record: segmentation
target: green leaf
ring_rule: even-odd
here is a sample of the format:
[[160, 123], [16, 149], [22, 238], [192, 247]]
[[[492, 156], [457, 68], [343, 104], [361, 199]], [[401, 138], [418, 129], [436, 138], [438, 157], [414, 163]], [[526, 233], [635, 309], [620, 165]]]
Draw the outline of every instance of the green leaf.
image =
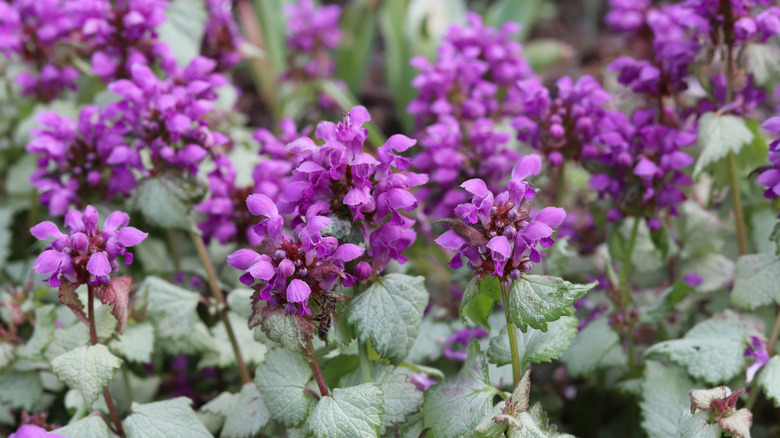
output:
[[254, 383], [248, 383], [243, 386], [237, 398], [233, 407], [227, 414], [224, 426], [221, 433], [220, 437], [229, 438], [250, 438], [254, 436], [267, 424], [270, 419], [270, 414], [259, 391]]
[[[247, 364], [258, 364], [263, 361], [267, 350], [266, 346], [255, 341], [253, 335], [253, 331], [248, 327], [246, 318], [241, 317], [234, 312], [230, 311], [228, 317], [241, 350], [243, 358]], [[213, 334], [217, 351], [212, 354], [204, 355], [198, 365], [199, 368], [210, 367], [219, 367], [223, 368], [228, 367], [236, 363], [236, 358], [229, 338], [223, 322], [219, 321], [211, 330]]]
[[548, 330], [547, 323], [572, 314], [571, 305], [599, 283], [597, 281], [587, 285], [574, 284], [559, 278], [549, 276], [529, 275], [524, 275], [512, 283], [509, 295], [508, 312], [510, 320], [523, 332], [527, 331], [528, 326], [545, 332]]
[[198, 354], [209, 355], [218, 351], [214, 338], [206, 325], [201, 321], [197, 321], [190, 332], [179, 338], [165, 338], [157, 337], [157, 346], [165, 353], [175, 355], [181, 354], [192, 355]]
[[780, 303], [780, 260], [776, 255], [763, 253], [764, 254], [752, 254], [740, 256], [737, 261], [731, 297], [733, 304], [751, 310], [773, 303]]
[[120, 335], [117, 339], [110, 342], [109, 347], [115, 352], [129, 361], [143, 364], [151, 362], [151, 356], [154, 345], [154, 328], [150, 322], [144, 322], [139, 324], [134, 324], [127, 327], [124, 334]]
[[681, 438], [721, 438], [721, 430], [717, 423], [710, 424], [710, 416], [709, 412], [699, 410], [695, 414], [691, 414], [690, 409], [684, 409], [680, 415], [677, 436]]
[[695, 202], [690, 200], [683, 203], [680, 207], [680, 215], [672, 219], [674, 227], [674, 234], [679, 238], [679, 244], [682, 249], [682, 256], [686, 258], [698, 256], [720, 251], [723, 245], [723, 240], [721, 236], [724, 227], [715, 214], [703, 208]]
[[527, 0], [519, 2], [512, 0], [500, 0], [492, 4], [486, 15], [486, 24], [495, 27], [501, 27], [502, 24], [509, 22], [515, 22], [521, 24], [521, 29], [514, 37], [517, 41], [524, 41], [533, 29], [533, 24], [539, 19], [542, 8], [543, 0]]
[[182, 338], [192, 331], [198, 318], [196, 308], [200, 300], [199, 294], [168, 282], [158, 277], [148, 276], [140, 286], [141, 294], [146, 296], [148, 313], [154, 322], [157, 332], [157, 336], [164, 338]]
[[287, 314], [285, 311], [276, 311], [263, 315], [262, 330], [270, 340], [302, 356], [308, 356], [311, 343], [307, 342], [312, 338], [314, 327], [311, 323], [295, 316]]
[[780, 49], [770, 44], [751, 43], [744, 46], [741, 50], [741, 54], [740, 58], [747, 71], [752, 74], [757, 84], [761, 86], [767, 86], [776, 83], [777, 79], [780, 74]]
[[727, 156], [730, 151], [737, 155], [743, 146], [753, 141], [754, 135], [747, 126], [744, 119], [729, 115], [718, 116], [713, 113], [706, 113], [700, 117], [698, 128], [698, 140], [702, 151], [695, 165], [694, 176], [698, 175], [707, 167], [718, 162]]
[[674, 308], [676, 304], [683, 300], [685, 297], [694, 292], [694, 288], [681, 281], [677, 281], [673, 285], [662, 292], [661, 295], [654, 299], [652, 303], [643, 310], [639, 312], [640, 321], [645, 324], [657, 324], [664, 320]]
[[92, 406], [104, 389], [111, 381], [116, 371], [120, 368], [122, 361], [111, 353], [105, 345], [99, 344], [79, 347], [54, 359], [51, 364], [52, 370], [62, 382], [71, 387], [80, 391], [87, 407]]
[[735, 265], [731, 259], [719, 253], [711, 253], [705, 255], [694, 257], [686, 261], [681, 268], [680, 275], [684, 276], [690, 273], [695, 273], [701, 276], [703, 282], [695, 287], [696, 290], [703, 293], [713, 292], [725, 287], [734, 279]]
[[59, 356], [78, 347], [85, 345], [89, 343], [89, 328], [84, 324], [80, 322], [63, 329], [56, 329], [52, 340], [45, 349], [44, 356], [50, 362]]
[[427, 438], [462, 436], [471, 432], [490, 411], [493, 407], [492, 399], [497, 393], [497, 389], [491, 385], [488, 373], [488, 364], [478, 344], [475, 340], [469, 347], [469, 356], [462, 370], [454, 379], [444, 381], [428, 389], [424, 394], [423, 414], [425, 427], [430, 428]]
[[414, 46], [409, 43], [404, 30], [408, 0], [397, 0], [393, 1], [380, 3], [379, 22], [382, 39], [385, 45], [384, 56], [385, 76], [388, 87], [394, 99], [396, 115], [400, 120], [405, 132], [411, 132], [414, 127], [414, 117], [405, 110], [416, 94], [416, 90], [412, 87], [411, 83], [416, 74], [416, 70], [408, 63], [409, 59], [414, 55], [413, 50]]
[[332, 391], [332, 395], [321, 398], [311, 413], [305, 427], [311, 434], [318, 438], [337, 437], [349, 437], [360, 438], [370, 436], [376, 436], [381, 422], [381, 416], [384, 412], [382, 408], [382, 389], [377, 384], [368, 383], [346, 388], [337, 388]]
[[228, 392], [223, 392], [201, 407], [198, 413], [200, 420], [204, 423], [211, 433], [216, 434], [223, 426], [226, 418], [232, 409], [234, 409], [238, 394], [232, 394]]
[[315, 403], [314, 399], [305, 392], [306, 385], [312, 377], [312, 372], [310, 366], [293, 352], [283, 348], [275, 348], [268, 352], [265, 362], [259, 365], [255, 374], [255, 383], [261, 393], [272, 418], [289, 427], [295, 427], [301, 425], [306, 419], [310, 410]]
[[193, 223], [190, 217], [190, 206], [185, 202], [186, 196], [176, 183], [166, 178], [158, 177], [143, 179], [137, 186], [133, 200], [134, 209], [140, 211], [150, 224], [163, 228], [175, 228], [189, 231], [193, 229]]
[[[399, 374], [394, 367], [372, 363], [370, 369], [373, 382], [379, 385], [383, 392], [382, 405], [384, 412], [382, 416], [382, 423], [379, 434], [384, 435], [388, 427], [403, 424], [409, 415], [417, 412], [423, 401], [423, 393], [416, 388], [409, 380], [409, 376], [405, 374]], [[361, 371], [357, 369], [342, 378], [339, 382], [340, 387], [355, 386], [362, 382]]]
[[575, 438], [571, 435], [557, 432], [557, 426], [549, 424], [548, 416], [543, 410], [540, 403], [535, 403], [529, 410], [518, 415], [518, 421], [523, 426], [521, 430], [509, 429], [509, 438]]
[[663, 365], [654, 361], [650, 360], [646, 362], [640, 407], [643, 419], [642, 426], [650, 438], [669, 438], [677, 435], [678, 421], [682, 410], [690, 410], [690, 403], [689, 390], [693, 387], [693, 383], [680, 369]]
[[425, 316], [422, 322], [419, 334], [407, 358], [407, 362], [418, 363], [425, 363], [434, 361], [442, 356], [441, 340], [447, 338], [453, 333], [453, 329], [450, 323], [435, 320], [430, 314]]
[[567, 366], [568, 375], [574, 377], [586, 377], [593, 373], [607, 354], [619, 341], [619, 336], [609, 325], [607, 317], [602, 317], [588, 324], [585, 328], [580, 331], [574, 339], [571, 346], [563, 355], [562, 360]]
[[208, 16], [203, 2], [196, 0], [172, 0], [166, 11], [166, 22], [156, 29], [160, 40], [171, 48], [178, 65], [182, 67], [187, 66], [193, 59], [199, 55], [205, 28], [205, 23]]
[[490, 328], [488, 320], [493, 308], [495, 302], [501, 298], [500, 284], [497, 277], [490, 276], [483, 279], [474, 276], [467, 285], [460, 306], [459, 312], [463, 323], [469, 325], [476, 325]]
[[10, 371], [0, 374], [0, 402], [6, 403], [14, 407], [28, 411], [33, 411], [35, 407], [40, 404], [43, 396], [43, 387], [39, 371], [28, 372]]
[[122, 422], [127, 438], [156, 438], [160, 437], [175, 438], [212, 438], [212, 436], [200, 421], [195, 411], [191, 408], [192, 400], [186, 397], [180, 397], [168, 400], [144, 404], [133, 403], [128, 417]]
[[[523, 334], [516, 328], [518, 343], [519, 355], [521, 363], [536, 363], [547, 362], [560, 357], [568, 349], [577, 333], [578, 321], [574, 316], [565, 316], [560, 319], [549, 324], [547, 333], [532, 329]], [[509, 346], [508, 327], [503, 327], [497, 337], [491, 339], [487, 354], [491, 362], [501, 366], [512, 362]]]
[[780, 356], [774, 355], [765, 366], [758, 379], [758, 383], [763, 389], [767, 398], [771, 399], [774, 403], [775, 407], [780, 407]]
[[18, 356], [33, 359], [41, 356], [44, 350], [50, 343], [54, 337], [55, 331], [54, 319], [55, 321], [54, 305], [48, 304], [35, 309], [35, 323], [32, 337], [28, 340], [26, 344], [19, 346], [16, 351]]
[[341, 27], [344, 31], [343, 38], [335, 54], [336, 64], [336, 71], [334, 76], [344, 81], [353, 95], [360, 95], [366, 76], [366, 69], [372, 56], [372, 51], [376, 33], [376, 15], [377, 3], [370, 0], [351, 1], [344, 10], [341, 21]]
[[525, 45], [522, 55], [527, 59], [535, 72], [542, 72], [568, 59], [571, 59], [575, 52], [570, 45], [560, 40], [549, 38], [543, 38], [532, 41]]
[[4, 208], [0, 208], [0, 266], [4, 266], [10, 254], [10, 247], [12, 242], [13, 236], [11, 228], [13, 224], [13, 220], [16, 209], [14, 208], [2, 207]]
[[393, 273], [382, 277], [375, 283], [354, 298], [350, 304], [347, 314], [347, 321], [354, 326], [356, 335], [363, 344], [369, 340], [374, 349], [384, 357], [395, 363], [400, 363], [407, 357], [419, 332], [424, 310], [428, 302], [428, 294], [424, 285], [424, 278], [420, 276], [414, 277], [403, 274]]
[[81, 438], [85, 437], [96, 438], [108, 438], [112, 436], [105, 420], [101, 417], [97, 415], [92, 415], [81, 419], [66, 426], [52, 431], [58, 434], [70, 438]]
[[709, 319], [696, 324], [683, 338], [657, 343], [644, 352], [646, 357], [656, 354], [666, 355], [675, 363], [686, 368], [690, 375], [709, 384], [714, 385], [727, 382], [743, 370], [745, 365], [744, 357], [746, 332], [745, 324], [713, 319]]

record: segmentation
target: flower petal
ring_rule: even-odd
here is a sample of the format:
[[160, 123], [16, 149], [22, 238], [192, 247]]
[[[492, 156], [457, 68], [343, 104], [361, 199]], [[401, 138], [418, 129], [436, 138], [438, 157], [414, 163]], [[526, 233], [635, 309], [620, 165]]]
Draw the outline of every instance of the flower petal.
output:
[[492, 251], [502, 255], [503, 257], [508, 258], [511, 253], [511, 247], [508, 240], [506, 236], [495, 236], [487, 243], [487, 247], [492, 250]]
[[305, 282], [299, 279], [293, 279], [288, 286], [286, 291], [287, 297], [287, 301], [290, 302], [297, 303], [302, 302], [308, 299], [311, 293], [311, 289], [309, 285]]
[[61, 237], [65, 235], [59, 230], [56, 224], [50, 221], [45, 221], [33, 226], [30, 230], [31, 234], [40, 240], [44, 240], [53, 237]]
[[142, 242], [148, 235], [148, 233], [143, 232], [133, 227], [123, 227], [119, 232], [116, 238], [118, 242], [127, 247], [133, 246], [138, 244]]
[[532, 154], [522, 157], [518, 163], [513, 167], [512, 174], [512, 179], [514, 180], [518, 179], [523, 180], [529, 176], [538, 174], [541, 169], [542, 160], [538, 155]]
[[101, 277], [110, 274], [111, 270], [111, 265], [108, 259], [106, 252], [97, 252], [92, 255], [89, 260], [86, 267], [89, 272], [97, 277]]
[[266, 195], [262, 194], [252, 194], [247, 199], [247, 205], [251, 213], [256, 216], [262, 216], [271, 217], [278, 216], [278, 210], [273, 200]]
[[563, 208], [553, 207], [547, 207], [538, 213], [534, 220], [544, 223], [553, 228], [558, 227], [562, 223], [566, 216], [566, 212]]
[[348, 262], [356, 258], [361, 256], [365, 251], [365, 249], [360, 247], [357, 245], [349, 243], [345, 243], [338, 247], [332, 257], [333, 258], [346, 262]]
[[460, 186], [470, 193], [482, 198], [486, 197], [490, 192], [487, 187], [485, 182], [479, 178], [475, 178], [463, 182]]

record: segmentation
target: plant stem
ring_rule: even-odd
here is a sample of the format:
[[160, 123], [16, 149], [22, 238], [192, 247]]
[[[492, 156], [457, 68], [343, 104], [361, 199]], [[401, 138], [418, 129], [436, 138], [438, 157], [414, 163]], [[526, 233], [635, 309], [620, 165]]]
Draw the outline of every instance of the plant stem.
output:
[[555, 207], [563, 207], [563, 200], [565, 193], [565, 166], [566, 162], [564, 161], [558, 166], [557, 179], [557, 191]]
[[772, 331], [768, 342], [767, 349], [768, 356], [771, 357], [774, 351], [774, 348], [780, 334], [780, 308], [778, 308], [778, 314], [776, 318], [775, 324]]
[[[746, 230], [739, 186], [739, 181], [735, 154], [730, 151], [727, 158], [728, 162], [729, 178], [737, 230], [737, 235], [740, 255], [744, 255], [748, 253]], [[726, 104], [732, 103], [734, 93], [734, 72], [733, 45], [730, 41], [727, 46], [726, 63], [726, 67], [727, 71], [726, 76]], [[731, 19], [730, 4], [726, 7], [729, 9], [729, 19]]]
[[[96, 323], [94, 311], [94, 301], [98, 286], [88, 285], [88, 311], [89, 327], [90, 341], [92, 345], [97, 345], [99, 341], [96, 330]], [[118, 435], [123, 438], [125, 437], [125, 435], [122, 424], [108, 387], [106, 386], [103, 391], [104, 398], [111, 417], [115, 425]]]
[[509, 295], [509, 284], [501, 281], [501, 287], [505, 316], [507, 323], [507, 327], [509, 338], [510, 349], [512, 361], [513, 381], [513, 388], [517, 387], [522, 378], [522, 371], [519, 355], [519, 351], [515, 323], [510, 321], [508, 305]]
[[633, 226], [628, 246], [626, 249], [624, 256], [623, 265], [620, 272], [620, 284], [622, 296], [621, 300], [624, 307], [633, 303], [633, 302], [628, 285], [628, 274], [631, 268], [632, 258], [632, 254], [635, 246], [639, 228], [640, 218], [637, 217]]
[[182, 271], [181, 264], [181, 253], [176, 238], [176, 234], [174, 229], [168, 229], [168, 235], [169, 245], [174, 266], [175, 270], [178, 272]]
[[370, 367], [370, 362], [368, 356], [367, 348], [367, 344], [362, 342], [358, 342], [358, 352], [360, 369], [363, 383], [369, 383], [373, 382]]
[[207, 273], [212, 294], [217, 301], [220, 318], [224, 325], [236, 358], [243, 384], [252, 382], [250, 374], [244, 361], [233, 329], [228, 316], [228, 308], [218, 282], [214, 268], [210, 260], [204, 243], [201, 237], [191, 230], [190, 235], [195, 245], [200, 259]]
[[322, 397], [329, 395], [328, 387], [325, 381], [318, 363], [317, 357], [311, 342], [309, 339], [308, 344], [308, 349], [310, 353], [310, 363], [315, 379], [317, 382]]

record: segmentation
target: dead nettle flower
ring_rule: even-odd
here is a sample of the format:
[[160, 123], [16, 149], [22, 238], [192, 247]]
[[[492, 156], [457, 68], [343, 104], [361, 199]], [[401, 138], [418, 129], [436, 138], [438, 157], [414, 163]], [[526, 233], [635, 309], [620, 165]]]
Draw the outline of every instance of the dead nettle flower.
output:
[[31, 228], [31, 233], [40, 240], [54, 238], [35, 261], [34, 269], [37, 273], [50, 276], [45, 280], [50, 286], [59, 288], [59, 298], [62, 303], [69, 307], [81, 318], [86, 321], [86, 317], [82, 311], [83, 305], [75, 294], [76, 288], [83, 284], [96, 288], [103, 303], [111, 302], [120, 333], [126, 321], [126, 303], [131, 281], [127, 276], [112, 278], [119, 268], [118, 256], [123, 256], [125, 265], [130, 265], [133, 260], [132, 254], [126, 248], [140, 244], [149, 234], [128, 226], [129, 215], [121, 211], [112, 212], [106, 219], [101, 230], [98, 226], [98, 211], [89, 204], [83, 211], [73, 210], [67, 213], [64, 219], [65, 225], [69, 230], [68, 234], [61, 232], [57, 225], [50, 221], [44, 221]]
[[462, 220], [442, 220], [453, 228], [441, 235], [436, 241], [440, 246], [458, 251], [450, 262], [450, 267], [455, 270], [463, 265], [462, 256], [468, 260], [467, 266], [482, 276], [492, 275], [502, 278], [508, 276], [515, 280], [524, 272], [530, 271], [533, 263], [540, 263], [542, 256], [536, 246], [548, 247], [553, 244], [553, 229], [561, 224], [565, 217], [565, 212], [562, 208], [546, 207], [531, 218], [531, 201], [535, 196], [535, 189], [525, 179], [532, 175], [538, 174], [541, 168], [541, 158], [535, 154], [523, 157], [514, 167], [506, 190], [494, 196], [482, 179], [470, 179], [460, 186], [473, 195], [470, 203], [458, 205], [454, 211]]
[[751, 356], [755, 357], [755, 361], [746, 370], [746, 382], [751, 383], [759, 370], [768, 363], [770, 358], [767, 349], [765, 342], [759, 337], [755, 336], [750, 336], [751, 346], [746, 349], [744, 356]]
[[709, 412], [711, 419], [716, 422], [721, 429], [728, 432], [733, 436], [741, 438], [750, 438], [750, 428], [752, 424], [752, 412], [746, 408], [735, 410], [736, 403], [740, 394], [744, 392], [744, 388], [732, 393], [729, 387], [722, 386], [711, 389], [699, 389], [691, 390], [689, 394], [691, 401], [691, 413], [695, 413], [696, 409]]
[[254, 194], [247, 197], [247, 204], [253, 215], [263, 217], [253, 230], [264, 239], [259, 252], [249, 249], [240, 249], [229, 255], [227, 261], [230, 266], [245, 272], [239, 280], [250, 287], [257, 280], [261, 281], [254, 296], [255, 300], [266, 301], [269, 308], [283, 307], [287, 314], [312, 315], [308, 302], [312, 297], [322, 308], [326, 307], [325, 301], [332, 303], [336, 296], [331, 292], [336, 285], [351, 286], [356, 278], [345, 272], [345, 264], [361, 256], [365, 250], [357, 245], [348, 243], [341, 244], [335, 237], [323, 236], [320, 232], [330, 224], [331, 220], [323, 216], [307, 216], [303, 225], [295, 228], [294, 237], [284, 234], [284, 218], [280, 215], [276, 205], [267, 195]]

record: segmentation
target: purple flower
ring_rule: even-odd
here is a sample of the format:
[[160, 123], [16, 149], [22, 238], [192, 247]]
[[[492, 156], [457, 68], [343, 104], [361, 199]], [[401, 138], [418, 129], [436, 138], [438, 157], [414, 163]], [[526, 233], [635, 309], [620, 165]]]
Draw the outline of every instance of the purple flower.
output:
[[[512, 178], [507, 185], [507, 190], [495, 196], [481, 179], [466, 180], [461, 186], [473, 195], [470, 203], [459, 204], [454, 211], [466, 226], [453, 224], [451, 229], [435, 240], [440, 246], [457, 251], [450, 263], [450, 267], [456, 269], [462, 266], [462, 257], [467, 258], [469, 268], [477, 271], [477, 275], [494, 275], [501, 278], [509, 277], [516, 278], [523, 272], [529, 271], [534, 263], [540, 262], [542, 255], [536, 246], [548, 247], [553, 244], [553, 232], [563, 221], [566, 215], [562, 208], [549, 207], [540, 211], [532, 218], [530, 214], [530, 200], [535, 197], [535, 191], [525, 179], [541, 170], [541, 158], [534, 155], [522, 157], [512, 170]], [[470, 226], [479, 223], [479, 229]]]
[[767, 364], [770, 358], [769, 357], [766, 346], [763, 340], [756, 336], [751, 336], [750, 340], [751, 342], [751, 346], [747, 348], [744, 355], [747, 356], [751, 356], [755, 357], [755, 361], [746, 369], [746, 382], [751, 383], [756, 374], [761, 368]]
[[520, 29], [516, 23], [508, 23], [499, 29], [485, 26], [478, 14], [470, 13], [465, 26], [451, 25], [441, 44], [435, 64], [422, 57], [415, 57], [409, 62], [420, 71], [411, 84], [420, 91], [406, 110], [416, 116], [417, 136], [423, 149], [411, 161], [412, 167], [429, 174], [435, 185], [422, 188], [418, 193], [418, 198], [426, 201], [427, 212], [436, 217], [448, 217], [455, 206], [465, 201], [466, 197], [456, 186], [465, 179], [482, 178], [490, 189], [495, 189], [510, 172], [512, 164], [520, 155], [506, 146], [511, 136], [497, 127], [508, 118], [519, 114], [518, 82], [531, 77], [533, 72], [521, 54], [523, 47], [511, 37]]
[[28, 424], [20, 427], [16, 432], [11, 434], [8, 438], [65, 438], [64, 436], [59, 434], [55, 432], [48, 432], [43, 428], [36, 425]]
[[610, 10], [605, 17], [606, 24], [614, 30], [629, 33], [634, 33], [639, 31], [646, 24], [645, 19], [646, 10], [651, 6], [651, 0], [609, 0]]
[[[767, 199], [772, 199], [780, 195], [780, 138], [771, 141], [769, 149], [768, 160], [771, 166], [763, 170], [757, 179], [758, 183], [766, 187], [764, 194]], [[762, 124], [762, 128], [774, 134], [780, 134], [780, 117], [772, 117]]]
[[465, 361], [468, 357], [466, 349], [471, 342], [476, 339], [480, 339], [488, 336], [488, 331], [481, 327], [477, 327], [473, 328], [465, 328], [457, 331], [444, 341], [443, 355], [448, 358], [455, 361]]
[[369, 132], [362, 125], [371, 119], [365, 107], [359, 106], [349, 111], [340, 123], [320, 122], [315, 132], [315, 137], [324, 143], [318, 146], [311, 138], [303, 137], [289, 143], [287, 148], [291, 161], [297, 164], [278, 199], [279, 214], [292, 215], [291, 227], [298, 233], [304, 225], [304, 218], [314, 215], [332, 215], [342, 220], [352, 222], [366, 244], [366, 254], [374, 272], [382, 272], [390, 260], [407, 261], [401, 252], [413, 244], [417, 234], [411, 229], [415, 221], [406, 217], [402, 213], [416, 209], [419, 203], [410, 190], [427, 182], [427, 175], [404, 171], [410, 166], [409, 159], [399, 155], [414, 145], [416, 141], [402, 135], [394, 135], [373, 154], [362, 151]]
[[37, 273], [50, 276], [45, 280], [53, 287], [60, 287], [63, 281], [73, 285], [86, 284], [106, 284], [110, 282], [110, 275], [118, 270], [120, 264], [115, 260], [119, 256], [123, 256], [125, 265], [132, 264], [133, 256], [126, 248], [140, 244], [148, 235], [133, 227], [128, 227], [129, 217], [126, 213], [119, 211], [112, 212], [106, 219], [102, 231], [98, 226], [98, 212], [93, 206], [87, 206], [84, 211], [72, 210], [65, 215], [65, 225], [69, 230], [69, 235], [62, 233], [54, 223], [45, 221], [31, 228], [31, 232], [39, 241], [54, 238], [35, 261], [34, 268]]
[[208, 18], [205, 25], [205, 33], [201, 50], [202, 55], [217, 61], [216, 71], [225, 71], [230, 69], [240, 62], [241, 58], [240, 47], [243, 41], [232, 12], [233, 0], [205, 0], [208, 11]]
[[414, 372], [410, 374], [409, 381], [414, 384], [416, 388], [420, 391], [424, 391], [438, 382], [430, 378], [427, 374], [420, 372]]
[[263, 238], [259, 252], [249, 249], [239, 249], [228, 256], [227, 261], [230, 266], [244, 272], [239, 281], [251, 287], [258, 279], [260, 282], [256, 288], [255, 299], [266, 301], [269, 306], [283, 308], [288, 313], [302, 317], [313, 314], [308, 303], [313, 298], [319, 303], [323, 295], [332, 290], [335, 285], [351, 286], [357, 278], [345, 272], [345, 264], [362, 256], [365, 249], [350, 243], [341, 243], [334, 237], [322, 235], [321, 231], [331, 223], [330, 219], [316, 215], [306, 217], [303, 225], [297, 228], [292, 238], [283, 233], [284, 219], [279, 213], [277, 207], [267, 195], [253, 194], [246, 200], [250, 210], [254, 215], [264, 217], [255, 229]]
[[38, 170], [31, 175], [31, 183], [39, 190], [41, 204], [48, 206], [51, 216], [62, 216], [72, 205], [81, 206], [88, 202], [109, 201], [118, 195], [127, 196], [136, 186], [135, 172], [141, 168], [141, 158], [136, 150], [127, 145], [124, 136], [126, 131], [122, 126], [113, 123], [113, 112], [101, 111], [96, 106], [88, 106], [82, 109], [77, 123], [51, 112], [43, 112], [36, 119], [43, 127], [30, 130], [33, 137], [26, 147], [27, 151], [41, 156], [38, 162]]

